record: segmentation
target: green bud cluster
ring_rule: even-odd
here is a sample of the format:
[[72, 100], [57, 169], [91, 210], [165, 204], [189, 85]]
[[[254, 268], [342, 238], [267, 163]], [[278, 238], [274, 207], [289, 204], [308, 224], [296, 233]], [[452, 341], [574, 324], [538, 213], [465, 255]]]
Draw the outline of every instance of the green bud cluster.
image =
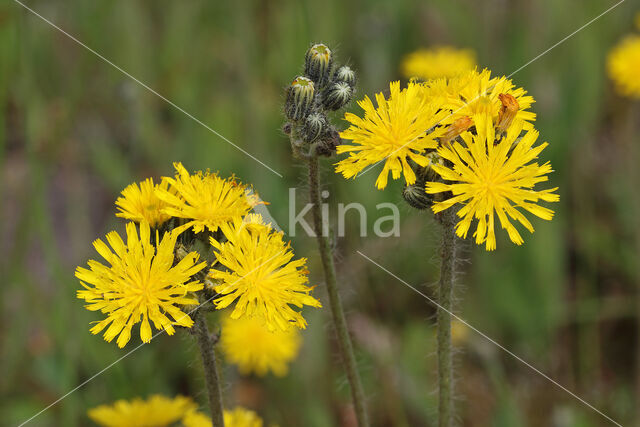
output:
[[293, 150], [296, 155], [303, 156], [313, 155], [332, 156], [335, 152], [336, 147], [342, 142], [338, 132], [328, 119], [327, 113], [337, 111], [347, 106], [354, 96], [357, 79], [355, 72], [349, 67], [345, 65], [334, 68], [334, 59], [332, 51], [325, 44], [314, 44], [305, 53], [304, 75], [296, 77], [286, 91], [286, 98], [284, 108], [284, 112], [288, 121], [283, 128], [284, 132], [290, 136]]

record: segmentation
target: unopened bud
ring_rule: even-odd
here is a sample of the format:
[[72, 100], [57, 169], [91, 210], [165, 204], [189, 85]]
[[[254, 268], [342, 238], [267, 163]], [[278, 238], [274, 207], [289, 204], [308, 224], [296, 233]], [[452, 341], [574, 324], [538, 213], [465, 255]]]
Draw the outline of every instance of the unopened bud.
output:
[[327, 131], [329, 126], [328, 121], [325, 115], [321, 113], [314, 112], [308, 115], [302, 128], [302, 137], [305, 143], [309, 143], [313, 142], [325, 132]]
[[474, 124], [472, 119], [468, 116], [464, 116], [455, 120], [446, 130], [440, 139], [442, 144], [446, 144], [455, 138], [468, 129]]
[[314, 84], [309, 78], [298, 76], [287, 89], [285, 105], [285, 114], [288, 119], [295, 121], [301, 120], [309, 114], [313, 102], [314, 92]]
[[502, 104], [502, 106], [499, 112], [498, 119], [496, 126], [499, 132], [505, 133], [511, 125], [519, 110], [519, 104], [516, 99], [516, 98], [509, 94], [502, 93], [498, 95], [498, 96]]
[[344, 65], [346, 66], [342, 66], [336, 71], [334, 79], [338, 82], [344, 82], [348, 84], [353, 90], [355, 90], [357, 79], [355, 72], [348, 66]]
[[431, 196], [426, 193], [425, 183], [421, 181], [416, 181], [416, 183], [409, 185], [405, 185], [402, 192], [402, 196], [409, 205], [417, 209], [422, 210], [429, 208], [433, 204], [433, 200]]
[[332, 127], [329, 127], [327, 131], [323, 134], [321, 139], [316, 143], [315, 150], [316, 154], [320, 156], [330, 157], [334, 155], [336, 151], [337, 146], [341, 145], [342, 141], [339, 132]]
[[350, 101], [353, 94], [353, 90], [349, 84], [345, 82], [335, 82], [323, 92], [322, 103], [324, 108], [331, 111], [335, 111], [347, 105]]
[[311, 79], [318, 87], [322, 87], [329, 81], [333, 60], [331, 51], [325, 44], [314, 44], [307, 52], [305, 58], [305, 75]]

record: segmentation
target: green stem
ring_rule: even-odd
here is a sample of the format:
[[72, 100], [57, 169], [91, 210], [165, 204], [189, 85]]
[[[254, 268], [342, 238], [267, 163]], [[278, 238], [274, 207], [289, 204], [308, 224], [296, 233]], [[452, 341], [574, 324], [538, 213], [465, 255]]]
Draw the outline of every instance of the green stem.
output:
[[204, 368], [205, 380], [208, 392], [210, 411], [211, 411], [212, 425], [215, 427], [224, 427], [222, 398], [220, 386], [219, 377], [217, 370], [216, 359], [214, 347], [215, 344], [207, 326], [206, 319], [203, 312], [197, 310], [195, 316], [194, 333], [197, 339], [201, 354]]
[[442, 214], [443, 233], [441, 251], [442, 260], [441, 265], [441, 272], [438, 290], [438, 299], [439, 307], [437, 313], [437, 347], [438, 369], [439, 403], [439, 427], [448, 427], [452, 426], [453, 410], [453, 404], [452, 397], [453, 393], [451, 327], [451, 319], [453, 291], [455, 276], [456, 250], [456, 239], [454, 227], [455, 223], [455, 212], [450, 208]]
[[309, 173], [310, 201], [312, 205], [313, 221], [318, 246], [322, 262], [334, 327], [337, 335], [339, 348], [349, 382], [359, 427], [365, 427], [369, 425], [362, 387], [351, 340], [337, 287], [336, 273], [332, 251], [328, 236], [323, 233], [323, 221], [321, 211], [321, 203], [318, 158], [313, 154], [309, 159]]

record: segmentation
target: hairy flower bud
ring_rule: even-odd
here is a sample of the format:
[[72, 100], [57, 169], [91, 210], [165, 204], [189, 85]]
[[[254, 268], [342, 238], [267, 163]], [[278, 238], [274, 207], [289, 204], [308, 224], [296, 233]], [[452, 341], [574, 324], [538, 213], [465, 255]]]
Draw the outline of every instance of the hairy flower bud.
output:
[[298, 76], [287, 89], [286, 93], [285, 110], [285, 115], [289, 120], [298, 121], [306, 117], [310, 112], [314, 96], [314, 84], [309, 78]]
[[324, 86], [330, 79], [331, 70], [333, 62], [332, 52], [325, 44], [315, 44], [306, 52], [305, 61], [305, 75], [311, 79], [319, 87]]
[[335, 111], [342, 108], [350, 102], [353, 94], [353, 89], [347, 82], [335, 82], [323, 91], [322, 102], [324, 108], [331, 111]]
[[345, 65], [338, 68], [333, 79], [337, 82], [344, 82], [348, 84], [353, 90], [355, 90], [357, 79], [355, 72], [348, 66]]
[[340, 134], [335, 128], [329, 126], [327, 130], [318, 141], [315, 146], [315, 151], [317, 155], [321, 156], [330, 157], [334, 155], [336, 151], [337, 146], [341, 145], [342, 141]]
[[306, 143], [310, 143], [314, 141], [318, 138], [324, 133], [328, 131], [329, 126], [327, 118], [323, 113], [314, 112], [308, 115], [302, 128], [302, 138]]
[[405, 185], [402, 192], [402, 196], [409, 205], [417, 209], [422, 210], [429, 208], [433, 203], [433, 197], [426, 193], [425, 183], [421, 181], [417, 181], [413, 184], [409, 185]]
[[505, 133], [512, 123], [517, 114], [519, 110], [519, 104], [515, 97], [509, 94], [502, 93], [498, 95], [498, 96], [502, 104], [501, 110], [499, 111], [498, 120], [496, 126], [499, 132]]

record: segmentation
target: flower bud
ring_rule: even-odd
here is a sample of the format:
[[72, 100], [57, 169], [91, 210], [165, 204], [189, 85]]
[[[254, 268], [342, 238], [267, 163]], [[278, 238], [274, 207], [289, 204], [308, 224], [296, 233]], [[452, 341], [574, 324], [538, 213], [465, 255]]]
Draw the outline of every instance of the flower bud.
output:
[[409, 205], [417, 209], [422, 210], [429, 208], [433, 204], [433, 200], [431, 196], [426, 193], [425, 183], [421, 181], [417, 181], [413, 184], [409, 185], [405, 185], [402, 192], [402, 196]]
[[325, 44], [314, 44], [307, 52], [305, 58], [305, 75], [311, 79], [318, 87], [322, 87], [329, 81], [330, 77], [333, 60], [331, 51]]
[[323, 134], [319, 141], [316, 143], [315, 150], [316, 154], [320, 156], [330, 157], [334, 155], [336, 151], [336, 147], [342, 143], [342, 140], [339, 133], [336, 129], [332, 127], [328, 127], [327, 131]]
[[306, 143], [310, 143], [314, 141], [319, 137], [325, 132], [328, 131], [329, 126], [328, 121], [325, 115], [322, 113], [315, 112], [308, 115], [302, 128], [302, 138]]
[[323, 91], [322, 103], [324, 108], [331, 111], [335, 111], [347, 105], [350, 101], [353, 94], [353, 90], [349, 84], [345, 82], [337, 82], [332, 84], [328, 88]]
[[309, 78], [298, 76], [287, 89], [285, 105], [285, 115], [290, 120], [297, 121], [301, 120], [309, 114], [313, 103], [314, 93], [314, 84]]
[[502, 133], [506, 132], [511, 125], [519, 110], [519, 104], [516, 99], [516, 98], [509, 94], [500, 93], [498, 96], [502, 104], [501, 110], [499, 111], [498, 120], [496, 124], [498, 131]]
[[348, 84], [353, 90], [355, 90], [357, 79], [355, 72], [348, 66], [340, 66], [336, 72], [334, 78], [335, 82], [344, 82]]

